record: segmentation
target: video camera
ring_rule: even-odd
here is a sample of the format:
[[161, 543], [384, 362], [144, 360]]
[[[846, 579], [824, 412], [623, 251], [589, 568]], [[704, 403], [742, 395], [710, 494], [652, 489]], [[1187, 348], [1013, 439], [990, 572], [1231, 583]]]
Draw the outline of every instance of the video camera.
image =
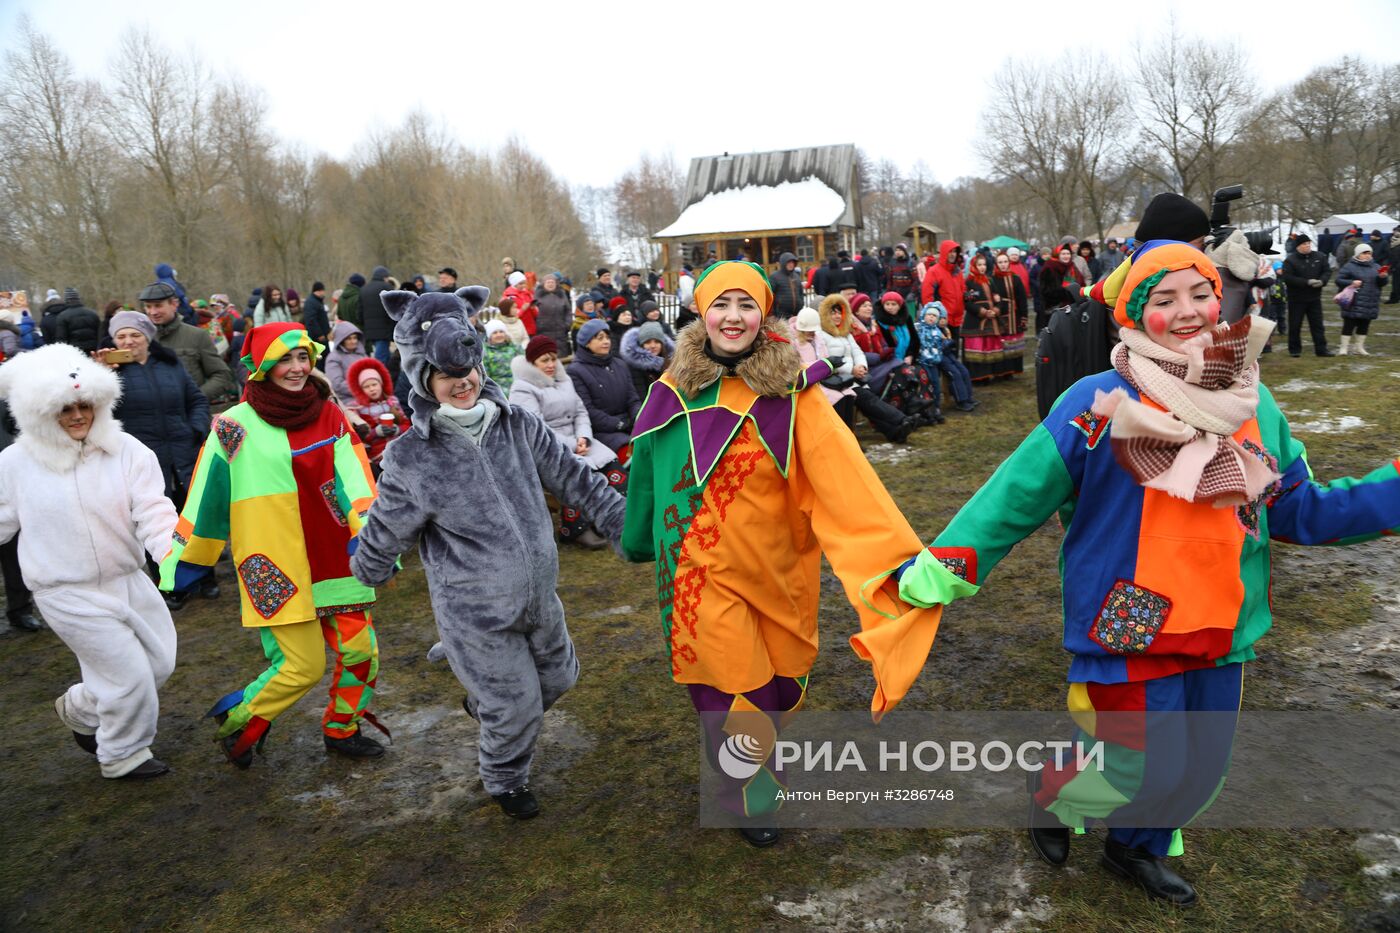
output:
[[[1241, 199], [1244, 193], [1244, 186], [1237, 184], [1217, 189], [1214, 193], [1212, 199], [1210, 219], [1211, 229], [1210, 239], [1213, 244], [1222, 243], [1236, 228], [1230, 223], [1229, 212], [1231, 202]], [[1273, 244], [1272, 234], [1276, 227], [1269, 230], [1244, 232], [1244, 236], [1251, 251], [1259, 255], [1271, 252]]]

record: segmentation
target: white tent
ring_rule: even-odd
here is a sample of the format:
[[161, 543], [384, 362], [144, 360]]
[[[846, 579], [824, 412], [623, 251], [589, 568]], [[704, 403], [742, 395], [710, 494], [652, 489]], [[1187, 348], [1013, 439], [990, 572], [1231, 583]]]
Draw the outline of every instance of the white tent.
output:
[[1352, 214], [1335, 214], [1323, 220], [1316, 225], [1316, 229], [1321, 232], [1338, 234], [1357, 226], [1367, 233], [1378, 229], [1384, 234], [1390, 233], [1400, 222], [1378, 211]]

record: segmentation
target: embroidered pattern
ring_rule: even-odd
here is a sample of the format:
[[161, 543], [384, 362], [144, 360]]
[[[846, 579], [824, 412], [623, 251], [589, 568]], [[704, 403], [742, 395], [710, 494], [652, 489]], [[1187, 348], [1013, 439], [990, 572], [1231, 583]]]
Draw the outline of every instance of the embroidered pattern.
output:
[[348, 522], [346, 515], [339, 502], [336, 491], [336, 483], [334, 479], [329, 479], [318, 487], [335, 521], [342, 527], [348, 527]]
[[1147, 651], [1169, 615], [1171, 604], [1167, 598], [1128, 581], [1118, 580], [1108, 594], [1089, 634], [1092, 639], [1107, 650], [1116, 654], [1141, 654]]
[[232, 462], [239, 451], [246, 436], [246, 428], [234, 420], [220, 415], [215, 419], [214, 430], [228, 461]]
[[1104, 417], [1086, 409], [1074, 418], [1071, 423], [1087, 437], [1086, 448], [1093, 451], [1101, 439], [1108, 424], [1108, 419]]
[[270, 619], [298, 592], [298, 588], [276, 565], [271, 559], [261, 554], [252, 554], [239, 565], [238, 571], [253, 607], [265, 619]]
[[[1261, 517], [1264, 508], [1272, 504], [1284, 492], [1282, 477], [1267, 487], [1258, 499], [1236, 507], [1236, 517], [1246, 534], [1256, 541], [1261, 537]], [[1275, 473], [1279, 473], [1277, 458], [1250, 439], [1241, 440], [1241, 446], [1249, 453], [1256, 457]]]
[[176, 530], [172, 535], [174, 541], [178, 544], [182, 546], [188, 545], [188, 541], [187, 537]]
[[969, 583], [977, 584], [977, 557], [975, 548], [955, 547], [935, 547], [930, 546], [929, 551], [943, 566], [956, 576]]

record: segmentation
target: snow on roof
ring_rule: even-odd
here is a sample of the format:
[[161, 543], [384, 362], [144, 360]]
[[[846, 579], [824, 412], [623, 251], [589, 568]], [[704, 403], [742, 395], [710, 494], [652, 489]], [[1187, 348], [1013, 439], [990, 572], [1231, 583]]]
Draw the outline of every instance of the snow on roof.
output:
[[775, 186], [755, 185], [713, 192], [686, 208], [672, 224], [654, 234], [658, 238], [691, 236], [704, 234], [830, 227], [846, 209], [844, 197], [814, 176], [809, 176], [798, 182], [782, 182]]
[[1357, 226], [1366, 230], [1377, 229], [1387, 232], [1397, 226], [1397, 220], [1377, 211], [1351, 214], [1334, 214], [1316, 225], [1318, 229], [1339, 233], [1348, 227]]

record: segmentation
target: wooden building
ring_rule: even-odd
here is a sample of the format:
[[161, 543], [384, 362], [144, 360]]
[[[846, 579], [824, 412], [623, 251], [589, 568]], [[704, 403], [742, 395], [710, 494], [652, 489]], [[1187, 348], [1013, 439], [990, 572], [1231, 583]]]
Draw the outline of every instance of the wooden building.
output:
[[651, 237], [662, 246], [664, 269], [673, 284], [683, 262], [691, 264], [697, 271], [713, 261], [744, 257], [772, 270], [783, 252], [793, 252], [804, 266], [821, 262], [841, 249], [856, 250], [856, 232], [863, 227], [859, 198], [858, 161], [853, 143], [791, 150], [700, 157], [691, 160], [680, 216]]

